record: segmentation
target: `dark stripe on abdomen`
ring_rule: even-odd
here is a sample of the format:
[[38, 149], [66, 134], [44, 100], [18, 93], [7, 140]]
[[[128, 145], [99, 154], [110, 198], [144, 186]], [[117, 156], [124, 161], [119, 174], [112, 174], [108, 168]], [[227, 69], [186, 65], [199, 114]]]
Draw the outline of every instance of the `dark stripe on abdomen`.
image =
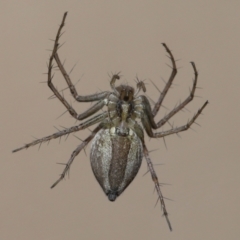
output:
[[127, 166], [128, 156], [131, 145], [131, 140], [126, 137], [116, 136], [117, 137], [112, 137], [112, 158], [109, 170], [109, 181], [110, 187], [112, 191], [118, 191], [119, 186], [120, 186], [124, 179], [126, 167]]

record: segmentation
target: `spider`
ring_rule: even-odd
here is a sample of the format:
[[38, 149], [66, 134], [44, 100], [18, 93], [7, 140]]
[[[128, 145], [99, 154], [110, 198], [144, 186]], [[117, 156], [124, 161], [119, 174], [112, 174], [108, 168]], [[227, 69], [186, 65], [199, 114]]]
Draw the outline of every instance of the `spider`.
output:
[[[114, 74], [111, 79], [110, 84], [112, 91], [107, 91], [85, 96], [79, 96], [58, 55], [59, 43], [59, 39], [61, 35], [61, 31], [64, 26], [67, 12], [64, 15], [56, 36], [53, 49], [49, 60], [48, 69], [48, 86], [67, 109], [71, 116], [80, 121], [93, 115], [106, 106], [107, 110], [86, 120], [80, 124], [58, 132], [43, 138], [36, 140], [12, 151], [16, 152], [34, 145], [43, 143], [77, 131], [83, 130], [95, 124], [99, 124], [91, 133], [73, 152], [62, 173], [59, 178], [51, 187], [55, 187], [65, 176], [75, 158], [86, 146], [92, 140], [90, 155], [90, 160], [93, 172], [97, 180], [110, 201], [114, 201], [127, 187], [130, 184], [137, 174], [144, 156], [147, 162], [148, 170], [151, 174], [156, 189], [163, 213], [170, 229], [172, 230], [165, 204], [163, 196], [161, 192], [160, 185], [147, 149], [144, 139], [144, 129], [150, 138], [162, 138], [168, 135], [175, 134], [189, 129], [209, 102], [207, 100], [203, 105], [186, 125], [161, 132], [154, 132], [153, 130], [160, 128], [172, 117], [187, 105], [193, 99], [196, 88], [198, 75], [194, 62], [191, 62], [195, 76], [190, 94], [185, 100], [172, 110], [163, 118], [159, 122], [155, 122], [154, 118], [157, 114], [168, 91], [177, 73], [177, 69], [174, 57], [165, 43], [162, 44], [170, 58], [172, 66], [172, 71], [164, 89], [160, 94], [159, 98], [152, 110], [148, 98], [144, 95], [138, 95], [141, 91], [146, 92], [145, 82], [137, 80], [136, 92], [132, 87], [125, 85], [115, 86], [116, 81], [120, 79], [120, 74]], [[92, 102], [97, 101], [97, 103], [79, 115], [74, 109], [64, 98], [55, 87], [52, 82], [53, 76], [52, 72], [54, 59], [62, 74], [74, 99], [79, 102]], [[142, 126], [138, 123], [141, 122]]]

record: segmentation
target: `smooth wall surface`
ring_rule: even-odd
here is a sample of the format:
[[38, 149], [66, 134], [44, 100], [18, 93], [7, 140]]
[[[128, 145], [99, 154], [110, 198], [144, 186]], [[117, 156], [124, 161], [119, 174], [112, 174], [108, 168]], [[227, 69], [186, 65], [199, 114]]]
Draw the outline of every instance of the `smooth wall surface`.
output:
[[[148, 0], [116, 1], [71, 0], [65, 1], [49, 0], [35, 1], [0, 1], [0, 30], [1, 34], [0, 49], [0, 97], [1, 109], [0, 146], [1, 150], [0, 179], [0, 239], [11, 240], [116, 239], [168, 239], [187, 240], [239, 239], [240, 235], [240, 203], [239, 122], [240, 58], [239, 1], [208, 0], [158, 1]], [[121, 82], [134, 86], [136, 75], [147, 83], [147, 94], [155, 101], [159, 94], [150, 79], [162, 90], [170, 75], [169, 60], [161, 43], [165, 41], [178, 61], [179, 71], [172, 88], [163, 103], [167, 109], [162, 108], [156, 119], [160, 119], [179, 102], [187, 97], [192, 84], [193, 71], [189, 62], [195, 61], [199, 74], [197, 97], [187, 107], [188, 111], [181, 112], [169, 122], [179, 127], [188, 121], [207, 99], [210, 103], [196, 122], [202, 126], [194, 125], [191, 130], [180, 134], [180, 138], [175, 135], [166, 138], [167, 150], [162, 139], [146, 139], [151, 154], [160, 183], [168, 183], [161, 188], [164, 196], [173, 200], [165, 200], [174, 232], [169, 231], [158, 202], [155, 208], [157, 197], [150, 174], [143, 176], [148, 169], [144, 159], [137, 177], [124, 193], [113, 203], [108, 201], [92, 174], [89, 161], [89, 147], [75, 158], [69, 177], [51, 191], [50, 187], [64, 168], [56, 162], [65, 163], [80, 142], [74, 135], [84, 140], [91, 132], [88, 130], [70, 135], [68, 139], [54, 140], [48, 144], [42, 144], [40, 150], [37, 146], [12, 154], [12, 150], [37, 138], [47, 136], [64, 127], [69, 127], [79, 124], [67, 113], [59, 117], [66, 109], [58, 100], [48, 100], [52, 94], [46, 83], [46, 66], [53, 43], [50, 39], [54, 39], [64, 11], [69, 11], [61, 42], [66, 42], [58, 52], [68, 71], [76, 64], [71, 77], [81, 95], [89, 94], [104, 90], [110, 90], [109, 81], [109, 74], [121, 71], [122, 75]], [[91, 104], [75, 102], [68, 91], [64, 91], [64, 95], [79, 113], [87, 109]], [[62, 76], [57, 72], [53, 80], [58, 89], [63, 89], [67, 86]], [[171, 127], [166, 125], [164, 131]]]

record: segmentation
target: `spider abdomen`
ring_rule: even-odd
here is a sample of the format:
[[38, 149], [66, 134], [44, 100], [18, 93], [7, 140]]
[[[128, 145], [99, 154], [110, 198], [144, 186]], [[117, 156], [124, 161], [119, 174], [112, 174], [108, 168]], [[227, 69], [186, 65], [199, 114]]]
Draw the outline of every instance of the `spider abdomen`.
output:
[[130, 130], [128, 136], [120, 136], [118, 135], [115, 127], [109, 129], [103, 129], [98, 132], [94, 138], [92, 142], [90, 157], [92, 169], [95, 176], [100, 185], [110, 201], [114, 201], [126, 188], [132, 181], [135, 177], [141, 165], [143, 153], [143, 149], [142, 144], [140, 139], [134, 131]]

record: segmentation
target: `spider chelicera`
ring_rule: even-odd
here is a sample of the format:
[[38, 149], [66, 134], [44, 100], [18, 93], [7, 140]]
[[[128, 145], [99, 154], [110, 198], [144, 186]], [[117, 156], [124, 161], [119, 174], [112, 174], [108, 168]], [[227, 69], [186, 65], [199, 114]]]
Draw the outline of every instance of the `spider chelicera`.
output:
[[[58, 55], [60, 33], [66, 21], [67, 11], [63, 17], [62, 21], [57, 33], [52, 53], [49, 60], [48, 69], [48, 85], [55, 95], [63, 104], [71, 115], [77, 120], [83, 120], [93, 115], [106, 106], [107, 110], [102, 113], [98, 114], [78, 125], [55, 133], [49, 136], [36, 140], [12, 151], [15, 152], [66, 135], [85, 129], [95, 124], [99, 124], [91, 133], [74, 151], [71, 156], [58, 180], [52, 186], [53, 189], [65, 176], [69, 169], [74, 159], [87, 144], [92, 140], [90, 158], [93, 172], [97, 180], [110, 201], [114, 201], [126, 188], [132, 181], [135, 177], [139, 169], [144, 155], [147, 162], [149, 172], [150, 172], [160, 201], [163, 213], [167, 221], [170, 230], [172, 230], [165, 205], [163, 196], [160, 189], [160, 185], [147, 149], [144, 139], [144, 129], [150, 138], [162, 138], [168, 135], [175, 134], [187, 130], [191, 126], [201, 113], [208, 103], [207, 100], [203, 105], [186, 125], [161, 132], [153, 132], [153, 130], [160, 128], [172, 117], [181, 110], [193, 99], [196, 88], [198, 73], [194, 63], [195, 62], [191, 62], [195, 76], [190, 94], [185, 100], [172, 110], [163, 118], [159, 122], [155, 122], [154, 118], [157, 114], [167, 93], [170, 88], [177, 73], [177, 69], [174, 57], [165, 43], [162, 44], [170, 58], [172, 66], [172, 72], [165, 86], [152, 110], [148, 98], [144, 95], [139, 95], [140, 91], [146, 92], [144, 82], [137, 79], [137, 90], [127, 85], [123, 85], [115, 86], [116, 80], [120, 79], [120, 74], [114, 74], [111, 79], [110, 84], [112, 91], [107, 91], [85, 96], [79, 96]], [[90, 102], [97, 101], [97, 103], [79, 115], [74, 109], [64, 98], [55, 87], [52, 82], [53, 77], [52, 70], [54, 61], [55, 61], [63, 76], [74, 99], [79, 102]], [[143, 127], [139, 124], [139, 120]]]

